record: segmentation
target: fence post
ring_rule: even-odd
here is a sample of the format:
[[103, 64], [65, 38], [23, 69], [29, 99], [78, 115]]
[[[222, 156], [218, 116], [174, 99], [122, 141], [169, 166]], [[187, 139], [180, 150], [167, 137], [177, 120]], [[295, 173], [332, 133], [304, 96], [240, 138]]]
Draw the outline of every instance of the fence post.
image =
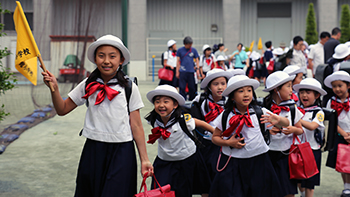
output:
[[154, 69], [155, 63], [155, 59], [154, 61], [155, 55], [152, 55], [152, 82], [154, 82], [154, 78], [155, 72], [154, 74], [155, 70], [154, 72], [155, 67]]

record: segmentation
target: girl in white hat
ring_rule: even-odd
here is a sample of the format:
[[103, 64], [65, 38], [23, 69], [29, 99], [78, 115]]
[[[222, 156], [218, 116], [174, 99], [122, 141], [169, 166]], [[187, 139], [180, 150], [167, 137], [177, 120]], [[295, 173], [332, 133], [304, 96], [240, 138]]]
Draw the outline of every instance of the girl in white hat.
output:
[[314, 193], [314, 187], [320, 185], [320, 177], [321, 155], [321, 148], [324, 142], [323, 141], [325, 127], [323, 122], [324, 120], [324, 113], [322, 109], [321, 101], [320, 97], [325, 95], [328, 93], [322, 89], [322, 85], [314, 78], [306, 78], [299, 83], [293, 86], [293, 87], [298, 93], [301, 106], [302, 110], [301, 110], [304, 114], [303, 118], [300, 121], [303, 127], [305, 133], [306, 139], [309, 142], [313, 152], [319, 172], [319, 173], [310, 178], [301, 181], [301, 191], [305, 197], [312, 197]]
[[283, 192], [283, 196], [293, 196], [298, 193], [297, 190], [297, 181], [290, 179], [289, 171], [288, 156], [289, 150], [293, 140], [293, 135], [299, 135], [303, 133], [302, 127], [300, 120], [303, 115], [298, 109], [295, 105], [294, 100], [290, 99], [292, 94], [292, 81], [295, 77], [294, 75], [290, 76], [285, 72], [281, 71], [276, 71], [268, 76], [266, 80], [266, 88], [262, 91], [269, 92], [268, 96], [264, 98], [264, 106], [269, 109], [274, 113], [279, 115], [279, 116], [288, 118], [289, 122], [289, 127], [278, 128], [274, 127], [270, 130], [271, 138], [269, 146], [269, 155], [281, 183]]
[[154, 104], [154, 109], [145, 118], [153, 128], [147, 143], [153, 143], [158, 140], [158, 154], [154, 162], [154, 173], [161, 186], [170, 184], [176, 196], [190, 197], [194, 194], [208, 194], [210, 186], [210, 178], [203, 159], [195, 144], [192, 131], [197, 127], [201, 127], [205, 130], [213, 132], [214, 128], [205, 122], [191, 117], [190, 113], [182, 115], [181, 106], [185, 105], [185, 100], [177, 91], [174, 87], [167, 85], [162, 85], [147, 93], [147, 99]]
[[[55, 76], [49, 72], [42, 72], [43, 78], [46, 85], [53, 84], [54, 90], [51, 94], [53, 103], [58, 115], [66, 115], [80, 105], [87, 104], [88, 106], [85, 118], [85, 122], [81, 134], [87, 138], [82, 152], [77, 175], [75, 196], [112, 196], [117, 194], [120, 196], [132, 196], [136, 193], [137, 187], [137, 169], [136, 155], [133, 141], [135, 141], [140, 156], [141, 164], [141, 173], [153, 175], [153, 168], [151, 163], [148, 158], [145, 144], [144, 131], [142, 127], [139, 110], [144, 106], [138, 88], [134, 83], [130, 83], [123, 73], [121, 68], [129, 62], [130, 58], [130, 54], [128, 49], [124, 45], [120, 39], [112, 35], [105, 35], [100, 38], [91, 44], [88, 49], [87, 54], [89, 60], [96, 64], [97, 68], [92, 72], [90, 76], [78, 84], [68, 95], [68, 99], [63, 100], [60, 94]], [[127, 87], [132, 90], [129, 101], [127, 101], [126, 92]]]
[[[289, 65], [282, 70], [287, 73], [290, 76], [295, 76], [292, 82], [292, 84], [293, 86], [300, 83], [303, 79], [303, 69], [296, 65]], [[296, 102], [300, 101], [299, 100], [298, 95], [297, 97], [297, 93], [294, 89], [291, 98], [292, 99]]]
[[[230, 78], [227, 87], [222, 95], [229, 97], [224, 110], [213, 122], [216, 127], [211, 141], [215, 144], [222, 147], [220, 155], [216, 167], [218, 171], [214, 179], [209, 196], [214, 196], [218, 197], [223, 196], [258, 196], [263, 197], [282, 196], [280, 192], [280, 184], [268, 155], [269, 148], [264, 139], [262, 131], [274, 125], [278, 127], [287, 126], [289, 122], [287, 118], [283, 118], [272, 113], [267, 109], [256, 106], [256, 97], [254, 91], [260, 84], [256, 79], [250, 79], [244, 75], [238, 75]], [[260, 121], [258, 117], [261, 117]]]
[[226, 71], [227, 69], [227, 67], [225, 63], [226, 59], [221, 55], [219, 55], [216, 62], [215, 66], [212, 68], [216, 68], [221, 69]]
[[212, 54], [212, 51], [209, 45], [205, 44], [202, 48], [203, 53], [200, 57], [200, 59], [199, 66], [201, 70], [200, 72], [203, 73], [204, 76], [202, 77], [206, 76], [207, 72], [211, 70], [211, 69], [215, 67], [215, 65], [216, 59], [214, 54]]
[[[329, 100], [327, 104], [327, 108], [331, 108], [336, 110], [338, 115], [338, 129], [337, 131], [339, 135], [336, 135], [335, 144], [335, 151], [330, 151], [327, 162], [327, 166], [334, 168], [336, 163], [337, 153], [337, 148], [339, 143], [346, 144], [350, 144], [350, 116], [349, 109], [350, 103], [349, 99], [350, 93], [349, 95], [350, 83], [350, 76], [346, 71], [342, 71], [335, 72], [324, 80], [324, 85], [328, 87], [328, 88], [332, 88], [335, 95]], [[342, 173], [342, 176], [344, 184], [344, 188], [342, 196], [350, 196], [350, 174]]]
[[176, 41], [174, 40], [169, 40], [167, 43], [168, 50], [163, 53], [162, 56], [162, 60], [163, 60], [162, 64], [164, 67], [173, 71], [173, 79], [172, 81], [160, 80], [159, 85], [167, 84], [176, 87], [178, 87], [178, 78], [176, 78], [176, 65], [177, 59], [176, 54], [177, 48]]
[[[231, 76], [231, 72], [224, 71], [221, 69], [214, 69], [209, 71], [206, 76], [201, 83], [201, 88], [206, 91], [194, 98], [191, 109], [191, 115], [206, 122], [215, 128], [213, 122], [220, 113], [224, 110], [224, 106], [226, 99], [222, 94], [226, 88], [228, 80]], [[198, 129], [200, 136], [203, 135], [202, 143], [206, 146], [200, 149], [207, 166], [211, 179], [212, 180], [214, 179], [216, 172], [216, 164], [219, 151], [220, 147], [216, 145], [211, 142], [212, 134], [211, 132]]]

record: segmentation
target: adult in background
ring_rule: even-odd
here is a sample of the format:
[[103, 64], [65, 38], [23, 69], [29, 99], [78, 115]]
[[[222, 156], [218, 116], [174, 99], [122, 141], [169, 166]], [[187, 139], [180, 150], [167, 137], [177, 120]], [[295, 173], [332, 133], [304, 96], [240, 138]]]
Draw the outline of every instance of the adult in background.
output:
[[302, 37], [300, 36], [295, 36], [293, 39], [293, 56], [289, 64], [292, 65], [296, 65], [302, 68], [304, 74], [306, 74], [307, 68], [306, 62], [306, 58], [302, 50], [304, 43], [304, 41]]
[[340, 28], [336, 27], [332, 30], [331, 34], [332, 34], [330, 39], [324, 44], [324, 63], [327, 63], [328, 59], [331, 58], [334, 53], [334, 50], [337, 45], [340, 44], [339, 40], [341, 36], [341, 32]]
[[163, 66], [168, 69], [172, 70], [174, 74], [173, 79], [174, 80], [170, 81], [160, 80], [159, 85], [163, 85], [166, 84], [170, 85], [174, 87], [178, 87], [178, 78], [176, 78], [176, 64], [177, 60], [176, 53], [177, 48], [175, 40], [170, 40], [167, 42], [168, 50], [164, 52], [163, 57]]
[[179, 48], [176, 54], [177, 58], [176, 76], [179, 80], [179, 89], [180, 93], [185, 99], [186, 100], [187, 99], [186, 90], [186, 85], [188, 86], [189, 92], [189, 100], [193, 100], [195, 98], [196, 92], [196, 86], [194, 76], [195, 71], [197, 74], [198, 79], [202, 79], [201, 78], [199, 74], [199, 65], [198, 61], [199, 55], [196, 49], [192, 47], [193, 42], [192, 37], [188, 36], [186, 37], [185, 37], [183, 41], [184, 47]]
[[233, 52], [229, 58], [229, 62], [230, 61], [235, 57], [235, 64], [234, 68], [238, 68], [243, 69], [246, 64], [247, 68], [249, 67], [249, 60], [248, 56], [244, 50], [242, 50], [243, 46], [242, 42], [237, 45], [237, 50]]
[[320, 39], [317, 44], [314, 45], [311, 49], [308, 55], [308, 61], [309, 67], [312, 71], [314, 76], [316, 72], [317, 66], [321, 64], [324, 64], [324, 45], [329, 39], [331, 37], [329, 33], [327, 32], [322, 32], [320, 35]]
[[226, 54], [224, 53], [229, 49], [225, 48], [225, 47], [223, 43], [219, 43], [218, 45], [218, 49], [214, 54], [216, 59], [217, 58], [218, 58], [219, 55], [221, 55], [225, 58], [226, 58]]

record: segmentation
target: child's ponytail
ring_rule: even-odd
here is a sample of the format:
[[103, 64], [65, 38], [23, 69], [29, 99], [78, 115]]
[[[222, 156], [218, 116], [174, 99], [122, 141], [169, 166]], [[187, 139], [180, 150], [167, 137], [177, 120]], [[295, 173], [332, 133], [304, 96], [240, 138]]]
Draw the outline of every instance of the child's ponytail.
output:
[[274, 90], [271, 90], [267, 96], [263, 99], [263, 105], [265, 108], [270, 110], [273, 102], [273, 98], [272, 97]]

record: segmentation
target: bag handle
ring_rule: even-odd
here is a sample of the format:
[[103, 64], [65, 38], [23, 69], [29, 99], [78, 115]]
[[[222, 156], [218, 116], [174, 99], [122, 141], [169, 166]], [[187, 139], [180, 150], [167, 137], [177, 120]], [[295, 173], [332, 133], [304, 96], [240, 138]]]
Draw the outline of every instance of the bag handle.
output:
[[[146, 172], [143, 176], [143, 180], [141, 185], [139, 193], [141, 193], [142, 189], [143, 186], [144, 189], [144, 196], [146, 197], [146, 192], [148, 191], [147, 189], [146, 180], [148, 177], [148, 172]], [[156, 183], [157, 183], [161, 192], [161, 193], [165, 193], [164, 192], [161, 187], [154, 174], [153, 173], [153, 177], [155, 181], [154, 186], [156, 189]]]
[[220, 153], [218, 159], [216, 168], [218, 172], [220, 172], [224, 170], [227, 166], [231, 158], [231, 153], [226, 163], [223, 168], [219, 169], [219, 162], [221, 158], [222, 150], [222, 146], [220, 149]]

